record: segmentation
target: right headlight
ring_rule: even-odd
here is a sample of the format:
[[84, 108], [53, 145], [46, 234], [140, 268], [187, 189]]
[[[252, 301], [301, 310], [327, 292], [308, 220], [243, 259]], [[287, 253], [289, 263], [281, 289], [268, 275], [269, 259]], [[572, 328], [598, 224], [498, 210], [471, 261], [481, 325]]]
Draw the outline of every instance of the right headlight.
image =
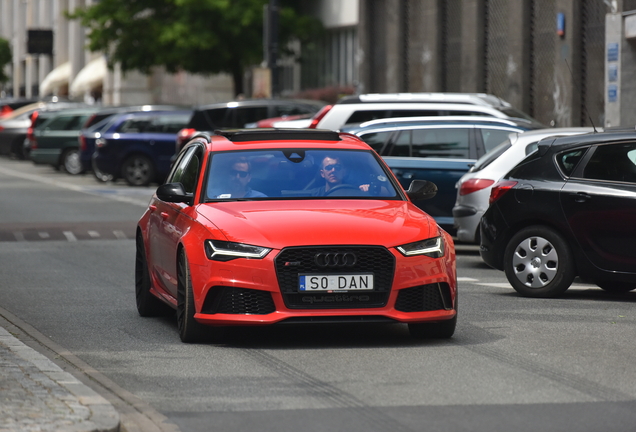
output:
[[205, 251], [208, 258], [212, 260], [221, 261], [227, 261], [238, 258], [263, 259], [272, 249], [257, 246], [239, 243], [216, 240], [205, 240]]
[[445, 250], [444, 239], [440, 236], [439, 237], [431, 238], [399, 246], [396, 248], [405, 256], [411, 256], [424, 255], [433, 258], [439, 258], [444, 256]]

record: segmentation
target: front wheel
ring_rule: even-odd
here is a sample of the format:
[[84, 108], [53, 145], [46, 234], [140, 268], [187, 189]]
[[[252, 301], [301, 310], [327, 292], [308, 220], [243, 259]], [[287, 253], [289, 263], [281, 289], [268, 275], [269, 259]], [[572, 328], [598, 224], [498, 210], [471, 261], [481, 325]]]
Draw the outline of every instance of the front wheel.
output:
[[179, 334], [181, 341], [185, 343], [195, 343], [201, 340], [204, 332], [204, 326], [197, 322], [194, 318], [195, 312], [195, 308], [191, 277], [189, 265], [185, 251], [182, 248], [179, 252], [178, 261], [177, 315], [177, 322]]
[[572, 283], [576, 274], [574, 261], [571, 251], [563, 237], [551, 228], [540, 226], [531, 226], [523, 229], [513, 236], [508, 244], [504, 253], [504, 270], [507, 278], [515, 290], [523, 296], [539, 298], [545, 298], [556, 297], [564, 293]]
[[151, 282], [143, 239], [140, 233], [138, 234], [136, 240], [135, 278], [135, 284], [136, 304], [139, 315], [143, 317], [162, 316], [173, 312], [173, 309], [162, 302], [150, 292]]
[[408, 323], [409, 334], [414, 338], [421, 339], [447, 339], [452, 337], [456, 329], [457, 315], [455, 315], [452, 319], [439, 322], [427, 323]]
[[134, 155], [129, 157], [123, 162], [122, 169], [122, 176], [127, 183], [132, 186], [146, 186], [154, 179], [155, 173], [154, 165], [150, 159], [143, 155]]
[[65, 150], [62, 156], [61, 164], [67, 173], [73, 175], [77, 175], [83, 172], [82, 164], [80, 158], [79, 150], [75, 148]]

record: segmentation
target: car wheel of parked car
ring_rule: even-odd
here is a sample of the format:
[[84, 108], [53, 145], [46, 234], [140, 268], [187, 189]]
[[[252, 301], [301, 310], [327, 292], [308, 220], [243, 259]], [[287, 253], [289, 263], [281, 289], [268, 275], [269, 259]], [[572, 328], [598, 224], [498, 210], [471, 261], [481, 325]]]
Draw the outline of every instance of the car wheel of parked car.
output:
[[636, 284], [631, 283], [626, 283], [610, 281], [599, 281], [595, 283], [601, 288], [606, 291], [610, 293], [625, 293], [636, 289]]
[[574, 280], [575, 274], [575, 264], [570, 250], [566, 242], [561, 235], [549, 228], [542, 226], [532, 226], [523, 229], [513, 236], [508, 244], [504, 253], [504, 270], [508, 280], [516, 291], [525, 296], [546, 298], [559, 296], [567, 290]]
[[123, 162], [122, 169], [122, 176], [129, 185], [134, 186], [146, 186], [154, 179], [155, 173], [155, 169], [151, 160], [147, 157], [143, 155], [134, 155], [129, 157]]
[[195, 309], [190, 270], [185, 251], [182, 249], [179, 251], [177, 275], [178, 279], [177, 296], [177, 323], [181, 341], [187, 343], [194, 343], [200, 340], [205, 327], [194, 320]]
[[108, 174], [101, 171], [97, 166], [97, 165], [94, 160], [93, 160], [91, 164], [93, 173], [95, 178], [100, 182], [107, 182], [113, 180], [114, 180], [114, 176], [112, 174]]
[[143, 317], [159, 316], [166, 315], [174, 311], [172, 309], [150, 293], [150, 278], [143, 240], [139, 233], [136, 240], [135, 280], [135, 284], [136, 304], [139, 315]]
[[447, 339], [452, 337], [455, 331], [457, 320], [457, 315], [451, 319], [444, 321], [432, 323], [409, 323], [408, 326], [409, 332], [412, 337], [419, 339]]
[[25, 159], [25, 155], [23, 149], [23, 145], [24, 139], [22, 138], [17, 138], [11, 145], [11, 151], [15, 156], [16, 158], [20, 160], [24, 160]]
[[79, 149], [68, 149], [63, 152], [61, 159], [62, 165], [65, 171], [70, 174], [75, 175], [81, 174], [83, 172], [82, 165], [80, 158]]

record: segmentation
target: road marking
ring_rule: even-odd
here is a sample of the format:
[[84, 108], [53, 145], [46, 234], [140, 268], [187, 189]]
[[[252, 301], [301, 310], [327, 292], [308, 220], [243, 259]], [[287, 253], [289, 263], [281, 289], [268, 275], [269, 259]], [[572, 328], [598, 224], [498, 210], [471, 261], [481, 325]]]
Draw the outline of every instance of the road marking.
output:
[[459, 282], [476, 282], [479, 280], [477, 279], [466, 277], [458, 277], [457, 280]]
[[26, 241], [26, 240], [23, 233], [21, 232], [13, 232], [14, 236], [18, 242], [21, 242]]
[[43, 239], [50, 238], [50, 234], [47, 232], [38, 232], [39, 237]]
[[127, 237], [125, 233], [123, 231], [119, 230], [114, 230], [113, 233], [117, 239], [127, 239]]
[[88, 233], [90, 237], [95, 238], [100, 237], [100, 236], [99, 232], [93, 230], [89, 230]]
[[63, 233], [66, 238], [69, 242], [76, 242], [77, 240], [77, 239], [73, 233], [74, 232], [68, 231], [63, 231]]

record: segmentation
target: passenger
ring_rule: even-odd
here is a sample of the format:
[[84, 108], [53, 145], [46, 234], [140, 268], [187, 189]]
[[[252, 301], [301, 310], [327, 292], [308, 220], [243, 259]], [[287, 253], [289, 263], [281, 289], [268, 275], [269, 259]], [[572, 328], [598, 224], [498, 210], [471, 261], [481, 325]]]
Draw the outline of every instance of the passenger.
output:
[[243, 157], [235, 160], [230, 166], [227, 178], [227, 182], [223, 185], [223, 193], [215, 194], [215, 198], [249, 198], [268, 197], [261, 192], [251, 189], [249, 185], [251, 178], [251, 167], [247, 159]]

